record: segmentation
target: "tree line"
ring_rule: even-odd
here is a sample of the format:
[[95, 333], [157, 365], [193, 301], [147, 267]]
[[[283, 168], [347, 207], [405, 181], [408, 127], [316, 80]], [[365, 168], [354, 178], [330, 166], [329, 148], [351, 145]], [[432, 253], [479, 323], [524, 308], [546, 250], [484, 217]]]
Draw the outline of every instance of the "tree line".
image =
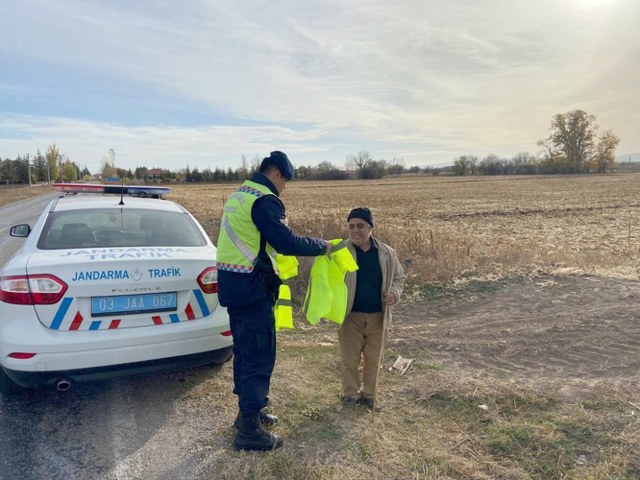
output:
[[454, 159], [452, 173], [456, 175], [478, 174], [489, 175], [512, 174], [551, 174], [574, 173], [603, 173], [615, 169], [615, 151], [620, 141], [619, 137], [610, 130], [599, 133], [595, 116], [578, 109], [566, 113], [554, 115], [551, 123], [550, 134], [547, 138], [538, 141], [537, 145], [543, 148], [542, 153], [537, 156], [522, 152], [509, 159], [502, 159], [495, 155], [488, 155], [481, 159], [474, 155], [462, 155]]
[[[537, 155], [521, 152], [508, 159], [491, 154], [481, 159], [473, 154], [457, 156], [450, 167], [435, 168], [405, 167], [403, 159], [394, 158], [390, 160], [374, 159], [366, 150], [347, 156], [343, 169], [325, 160], [316, 166], [301, 166], [296, 169], [296, 178], [311, 180], [337, 180], [350, 178], [375, 179], [388, 175], [397, 175], [408, 173], [471, 175], [590, 173], [603, 173], [615, 169], [615, 151], [620, 141], [619, 137], [609, 130], [599, 133], [595, 116], [578, 109], [552, 117], [549, 137], [536, 142], [543, 150]], [[216, 183], [241, 181], [252, 176], [259, 168], [261, 157], [256, 155], [250, 162], [243, 154], [238, 168], [192, 169], [188, 167], [174, 171], [155, 168], [139, 167], [127, 170], [115, 167], [115, 152], [111, 149], [108, 157], [103, 157], [100, 172], [102, 178], [117, 177], [147, 183]], [[39, 152], [32, 156], [28, 154], [14, 159], [0, 159], [0, 184], [26, 184], [44, 182], [89, 180], [93, 178], [86, 166], [82, 168], [62, 153], [56, 145], [52, 144], [47, 149], [44, 155]]]
[[0, 184], [25, 184], [48, 183], [59, 181], [71, 182], [90, 177], [91, 173], [86, 166], [82, 168], [62, 153], [56, 145], [52, 143], [43, 156], [39, 149], [35, 155], [26, 154], [15, 159], [0, 159]]
[[[186, 167], [178, 170], [170, 170], [157, 168], [137, 167], [133, 170], [114, 167], [113, 154], [102, 159], [99, 175], [103, 179], [114, 177], [124, 179], [129, 182], [134, 181], [145, 183], [213, 183], [236, 182], [249, 178], [258, 171], [262, 158], [256, 155], [250, 163], [243, 154], [238, 168], [207, 168], [203, 169]], [[82, 169], [60, 151], [56, 144], [51, 144], [44, 155], [39, 151], [34, 155], [19, 156], [15, 159], [0, 159], [0, 184], [18, 184], [87, 181], [96, 179], [85, 165]], [[310, 180], [337, 180], [351, 178], [373, 179], [392, 174], [431, 172], [431, 169], [421, 169], [417, 167], [405, 168], [403, 160], [395, 159], [389, 162], [382, 160], [374, 160], [366, 150], [346, 158], [344, 170], [325, 160], [316, 166], [301, 166], [296, 169], [296, 178]]]

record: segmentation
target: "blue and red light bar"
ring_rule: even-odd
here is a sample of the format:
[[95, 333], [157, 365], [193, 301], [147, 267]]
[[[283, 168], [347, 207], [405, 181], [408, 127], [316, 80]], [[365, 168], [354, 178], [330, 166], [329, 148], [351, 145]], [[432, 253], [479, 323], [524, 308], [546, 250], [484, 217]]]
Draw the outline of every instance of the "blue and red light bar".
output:
[[99, 184], [77, 183], [54, 183], [52, 186], [54, 190], [69, 193], [93, 193], [116, 194], [127, 194], [132, 196], [157, 198], [169, 194], [172, 188], [166, 187], [149, 186], [127, 185], [113, 185]]

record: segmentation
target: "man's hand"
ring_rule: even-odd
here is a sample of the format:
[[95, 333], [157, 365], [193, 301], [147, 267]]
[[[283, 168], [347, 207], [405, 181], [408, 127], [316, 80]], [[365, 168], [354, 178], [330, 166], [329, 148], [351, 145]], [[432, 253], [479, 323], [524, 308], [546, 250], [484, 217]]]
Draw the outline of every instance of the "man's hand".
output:
[[397, 299], [395, 293], [391, 292], [383, 296], [383, 300], [386, 305], [392, 306], [396, 304], [397, 303]]
[[330, 242], [325, 240], [325, 245], [326, 249], [325, 251], [325, 255], [329, 255], [330, 252], [333, 246], [334, 245]]

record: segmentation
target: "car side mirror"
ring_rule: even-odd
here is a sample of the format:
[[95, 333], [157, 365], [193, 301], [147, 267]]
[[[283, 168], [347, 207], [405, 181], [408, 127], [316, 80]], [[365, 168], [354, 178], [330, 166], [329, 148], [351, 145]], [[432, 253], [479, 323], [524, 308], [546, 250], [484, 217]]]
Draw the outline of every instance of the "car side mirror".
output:
[[31, 230], [30, 226], [27, 224], [19, 224], [21, 225], [16, 225], [11, 227], [10, 232], [10, 236], [17, 237], [26, 237], [30, 234]]

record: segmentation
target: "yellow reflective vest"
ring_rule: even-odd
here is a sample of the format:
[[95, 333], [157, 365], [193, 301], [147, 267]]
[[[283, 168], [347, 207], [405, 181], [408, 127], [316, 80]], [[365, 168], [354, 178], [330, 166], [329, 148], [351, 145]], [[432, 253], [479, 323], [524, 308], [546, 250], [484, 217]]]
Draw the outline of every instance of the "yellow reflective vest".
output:
[[346, 273], [358, 270], [357, 262], [347, 248], [346, 240], [335, 239], [330, 241], [334, 246], [328, 256], [320, 256], [316, 258], [311, 270], [309, 282], [305, 298], [304, 310], [305, 316], [310, 323], [314, 325], [324, 318], [342, 324], [346, 314], [348, 299], [348, 293], [345, 281]]
[[280, 285], [278, 299], [274, 308], [275, 326], [276, 331], [277, 331], [283, 328], [293, 329], [293, 317], [291, 295], [290, 287], [284, 283]]
[[[225, 202], [217, 248], [217, 269], [248, 274], [253, 272], [255, 262], [258, 256], [260, 247], [260, 234], [251, 217], [252, 206], [257, 199], [267, 195], [275, 195], [268, 187], [247, 179]], [[278, 254], [270, 244], [266, 243], [265, 249], [270, 259], [275, 272], [282, 282], [298, 275], [298, 262], [295, 256], [287, 256]], [[293, 321], [290, 288], [283, 283], [279, 289], [279, 297], [274, 309], [276, 329], [285, 328], [293, 328]]]

